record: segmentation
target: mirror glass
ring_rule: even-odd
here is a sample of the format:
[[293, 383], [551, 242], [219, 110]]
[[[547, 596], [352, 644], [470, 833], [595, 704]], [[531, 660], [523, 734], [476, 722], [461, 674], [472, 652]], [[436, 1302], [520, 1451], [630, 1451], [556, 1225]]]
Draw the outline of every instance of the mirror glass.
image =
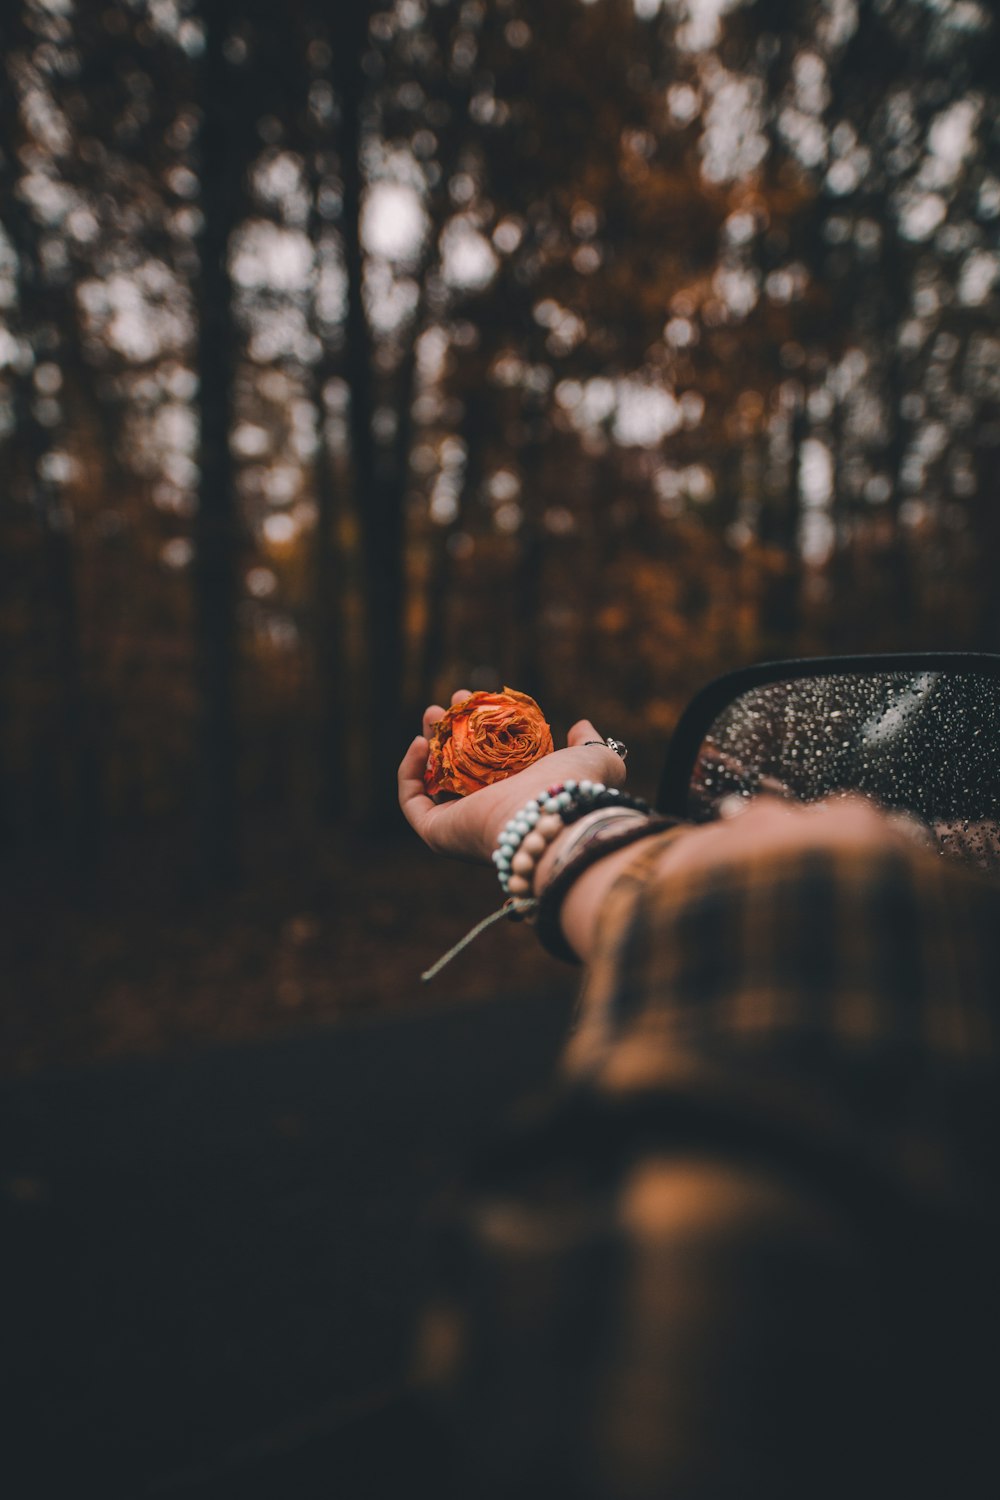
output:
[[1000, 870], [1000, 679], [986, 672], [938, 670], [831, 674], [776, 681], [747, 688], [718, 713], [698, 749], [689, 784], [688, 815], [698, 822], [716, 817], [722, 800], [734, 794], [749, 797], [764, 791], [812, 802], [849, 789], [874, 797], [885, 808], [915, 813], [933, 830], [942, 849], [987, 868]]

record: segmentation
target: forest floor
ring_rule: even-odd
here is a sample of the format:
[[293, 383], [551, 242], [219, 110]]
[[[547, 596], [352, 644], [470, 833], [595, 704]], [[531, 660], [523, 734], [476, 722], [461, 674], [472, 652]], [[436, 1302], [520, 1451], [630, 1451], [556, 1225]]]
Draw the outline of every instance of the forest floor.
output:
[[435, 859], [407, 832], [385, 844], [292, 829], [274, 819], [253, 831], [240, 881], [229, 890], [206, 890], [193, 868], [185, 874], [179, 832], [148, 840], [124, 839], [93, 868], [79, 869], [37, 850], [3, 880], [0, 970], [8, 1001], [0, 1008], [0, 1070], [8, 1075], [127, 1057], [168, 1055], [217, 1043], [261, 1040], [378, 1013], [417, 1013], [445, 1003], [479, 1000], [515, 989], [527, 992], [575, 987], [578, 972], [549, 958], [523, 923], [498, 923], [428, 985], [419, 974], [501, 901], [491, 870]]

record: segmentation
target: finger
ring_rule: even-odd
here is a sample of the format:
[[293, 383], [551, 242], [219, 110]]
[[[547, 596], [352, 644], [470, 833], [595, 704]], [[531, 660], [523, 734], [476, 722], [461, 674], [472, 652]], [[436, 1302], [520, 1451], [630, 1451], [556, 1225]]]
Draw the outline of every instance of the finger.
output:
[[401, 810], [412, 827], [420, 834], [428, 813], [434, 808], [424, 789], [423, 776], [429, 749], [427, 739], [421, 735], [414, 737], [401, 762], [398, 773], [398, 793]]
[[582, 719], [573, 724], [568, 733], [567, 743], [571, 748], [583, 747], [592, 745], [592, 753], [595, 758], [595, 775], [611, 786], [624, 783], [627, 774], [625, 764], [621, 757], [607, 746], [604, 738], [589, 719]]
[[600, 735], [593, 723], [587, 719], [580, 719], [570, 728], [567, 738], [567, 744], [571, 746], [582, 745], [588, 741], [600, 741], [603, 745], [604, 737]]
[[451, 705], [454, 706], [462, 703], [472, 696], [471, 690], [461, 689], [455, 691], [451, 697]]
[[426, 709], [423, 715], [423, 734], [425, 738], [429, 736], [434, 724], [440, 721], [445, 716], [445, 710], [441, 705], [433, 704]]

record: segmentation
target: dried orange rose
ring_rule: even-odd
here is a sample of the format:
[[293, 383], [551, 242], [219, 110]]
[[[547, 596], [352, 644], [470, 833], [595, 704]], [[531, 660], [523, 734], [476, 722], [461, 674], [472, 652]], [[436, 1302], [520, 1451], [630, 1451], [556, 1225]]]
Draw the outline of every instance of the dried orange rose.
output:
[[431, 731], [429, 756], [424, 778], [425, 790], [430, 797], [445, 791], [463, 796], [519, 772], [554, 749], [551, 731], [536, 702], [529, 696], [506, 687], [501, 693], [480, 691], [448, 709]]

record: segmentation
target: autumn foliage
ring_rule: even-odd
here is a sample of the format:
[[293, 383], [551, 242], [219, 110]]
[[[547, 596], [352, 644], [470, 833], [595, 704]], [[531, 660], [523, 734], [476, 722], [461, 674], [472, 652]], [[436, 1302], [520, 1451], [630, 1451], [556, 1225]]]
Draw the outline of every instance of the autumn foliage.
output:
[[1000, 641], [1000, 252], [1000, 27], [995, 8], [962, 0], [690, 6], [630, 0], [379, 0], [373, 4], [87, 0], [68, 6], [14, 0], [6, 7], [0, 112], [0, 836], [11, 887], [22, 885], [25, 860], [81, 871], [88, 894], [109, 851], [127, 867], [164, 836], [163, 883], [173, 891], [249, 880], [267, 910], [269, 874], [254, 859], [264, 824], [288, 843], [282, 866], [303, 867], [301, 830], [402, 837], [393, 770], [427, 703], [512, 682], [544, 707], [558, 737], [580, 714], [629, 742], [632, 783], [647, 795], [684, 701], [716, 672], [757, 658], [884, 649], [996, 649]]

